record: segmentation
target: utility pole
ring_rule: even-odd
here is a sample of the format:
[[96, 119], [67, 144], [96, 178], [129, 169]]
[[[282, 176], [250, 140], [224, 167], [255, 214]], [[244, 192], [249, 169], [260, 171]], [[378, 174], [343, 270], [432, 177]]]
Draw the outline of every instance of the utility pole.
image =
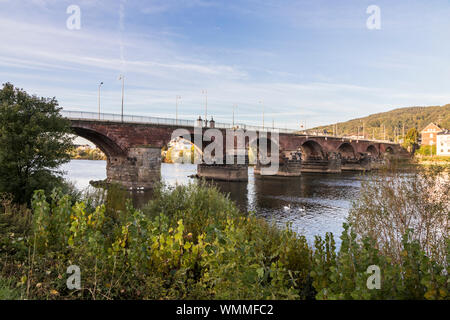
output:
[[176, 124], [178, 124], [178, 100], [181, 99], [181, 96], [177, 95], [176, 98]]
[[365, 139], [365, 122], [363, 122], [363, 139]]
[[99, 86], [98, 87], [98, 120], [100, 120], [100, 88], [103, 84], [103, 82], [100, 82]]
[[119, 76], [119, 80], [122, 80], [122, 95], [121, 112], [121, 122], [123, 122], [123, 115], [124, 99], [124, 77], [125, 76], [121, 75]]

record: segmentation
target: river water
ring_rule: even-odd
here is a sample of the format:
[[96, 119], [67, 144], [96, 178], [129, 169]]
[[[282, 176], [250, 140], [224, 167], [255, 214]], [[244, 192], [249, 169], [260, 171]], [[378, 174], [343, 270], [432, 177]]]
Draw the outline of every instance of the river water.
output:
[[[249, 182], [214, 182], [221, 191], [229, 194], [230, 198], [244, 211], [253, 211], [257, 215], [283, 226], [287, 223], [291, 223], [293, 230], [300, 234], [305, 235], [309, 243], [313, 242], [315, 235], [323, 235], [327, 232], [333, 232], [338, 244], [343, 224], [353, 201], [357, 198], [361, 187], [361, 182], [365, 177], [358, 173], [326, 174], [304, 174], [300, 177], [294, 178], [256, 178], [253, 174], [253, 168], [249, 167]], [[84, 160], [73, 160], [61, 167], [66, 173], [66, 178], [72, 181], [80, 190], [89, 187], [89, 180], [102, 180], [106, 178], [106, 161]], [[161, 169], [162, 179], [167, 185], [185, 184], [195, 180], [189, 176], [196, 173], [196, 165], [186, 164], [163, 164]], [[139, 192], [132, 195], [135, 205], [140, 206], [151, 198], [151, 193]]]

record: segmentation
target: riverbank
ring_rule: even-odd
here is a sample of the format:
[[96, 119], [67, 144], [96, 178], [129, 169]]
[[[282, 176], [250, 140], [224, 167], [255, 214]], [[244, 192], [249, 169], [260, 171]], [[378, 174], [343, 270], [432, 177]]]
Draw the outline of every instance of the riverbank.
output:
[[70, 151], [70, 155], [71, 159], [76, 160], [105, 160], [107, 159], [106, 155], [100, 150], [101, 149], [88, 147], [82, 146], [80, 146]]
[[416, 155], [413, 160], [415, 164], [416, 163], [420, 165], [430, 166], [431, 165], [450, 166], [450, 156], [421, 156]]
[[[156, 188], [153, 200], [140, 210], [125, 204], [120, 188], [115, 189], [102, 199], [94, 194], [86, 198], [74, 199], [57, 191], [49, 198], [42, 192], [35, 193], [30, 209], [13, 206], [6, 201], [0, 202], [0, 243], [2, 247], [0, 258], [0, 293], [7, 294], [6, 298], [29, 299], [245, 299], [447, 299], [447, 283], [445, 260], [447, 234], [435, 232], [448, 222], [448, 191], [443, 192], [440, 197], [430, 197], [426, 192], [436, 179], [432, 172], [418, 172], [417, 179], [409, 180], [398, 174], [386, 176], [384, 180], [374, 179], [365, 184], [358, 202], [352, 206], [352, 225], [343, 224], [342, 245], [336, 250], [335, 235], [328, 233], [309, 245], [304, 236], [296, 233], [288, 226], [279, 228], [252, 214], [241, 211], [216, 188], [204, 183], [170, 188]], [[66, 268], [75, 264], [82, 271], [81, 286], [67, 280]], [[369, 285], [367, 271], [373, 272], [374, 265], [383, 273], [376, 291]], [[384, 234], [395, 234], [394, 246], [386, 246], [385, 239], [376, 233], [381, 227]], [[417, 224], [404, 229], [406, 218], [414, 212]], [[420, 191], [412, 196], [409, 191], [412, 185]], [[423, 238], [423, 228], [429, 231], [430, 237]], [[426, 212], [421, 209], [424, 203], [428, 203]], [[379, 213], [376, 203], [385, 209]], [[385, 216], [390, 223], [382, 223]], [[432, 220], [428, 212], [434, 212]], [[382, 218], [372, 220], [373, 215]]]

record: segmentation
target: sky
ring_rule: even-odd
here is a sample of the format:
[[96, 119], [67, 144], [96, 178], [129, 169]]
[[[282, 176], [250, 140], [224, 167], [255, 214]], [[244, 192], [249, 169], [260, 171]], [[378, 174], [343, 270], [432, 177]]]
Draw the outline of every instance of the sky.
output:
[[[221, 1], [199, 0], [78, 0], [0, 0], [0, 79], [2, 83], [10, 82], [32, 94], [56, 98], [64, 109], [98, 112], [98, 86], [101, 81], [101, 112], [121, 113], [121, 81], [117, 79], [121, 73], [125, 76], [124, 114], [175, 118], [176, 96], [181, 96], [178, 108], [178, 119], [194, 119], [205, 114], [205, 95], [201, 92], [207, 90], [208, 116], [220, 122], [231, 122], [234, 104], [236, 122], [261, 125], [263, 110], [266, 125], [274, 123], [275, 127], [297, 129], [303, 122], [309, 127], [339, 122], [401, 107], [450, 104], [450, 4], [448, 0], [329, 1], [319, 0], [233, 0]], [[369, 29], [366, 22], [373, 14], [367, 10], [371, 4], [379, 7], [380, 29]], [[69, 29], [66, 24], [74, 12], [67, 10], [72, 4], [80, 8], [80, 29]]]

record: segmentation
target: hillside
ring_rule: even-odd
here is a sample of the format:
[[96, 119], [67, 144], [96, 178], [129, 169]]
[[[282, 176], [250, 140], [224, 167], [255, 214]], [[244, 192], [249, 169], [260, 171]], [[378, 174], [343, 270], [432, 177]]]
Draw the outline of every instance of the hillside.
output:
[[[409, 107], [396, 109], [386, 112], [374, 114], [364, 117], [351, 120], [337, 124], [337, 131], [339, 135], [352, 136], [358, 134], [358, 126], [360, 135], [363, 135], [363, 126], [366, 139], [367, 138], [383, 139], [383, 125], [385, 126], [386, 138], [393, 140], [394, 132], [398, 136], [402, 136], [403, 126], [406, 133], [409, 128], [415, 127], [420, 131], [431, 122], [438, 124], [443, 128], [450, 129], [450, 104], [443, 106], [417, 107]], [[310, 130], [322, 132], [325, 130], [331, 134], [333, 131], [334, 124], [317, 127]]]

